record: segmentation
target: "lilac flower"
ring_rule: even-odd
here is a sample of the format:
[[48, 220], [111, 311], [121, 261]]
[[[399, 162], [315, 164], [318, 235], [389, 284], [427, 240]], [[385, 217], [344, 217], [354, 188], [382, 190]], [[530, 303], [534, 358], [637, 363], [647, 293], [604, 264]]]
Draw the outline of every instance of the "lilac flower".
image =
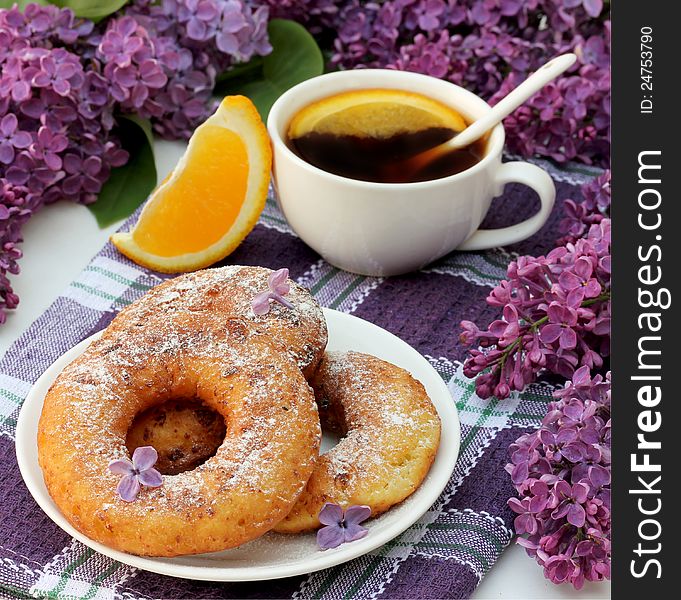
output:
[[317, 531], [317, 543], [322, 550], [335, 548], [344, 543], [355, 541], [364, 537], [368, 534], [368, 530], [360, 524], [371, 516], [371, 510], [369, 506], [361, 505], [351, 505], [344, 511], [340, 505], [327, 502], [323, 506], [319, 514], [319, 521], [325, 526]]
[[124, 17], [112, 21], [112, 25], [106, 31], [102, 38], [98, 48], [105, 62], [114, 64], [119, 67], [128, 67], [132, 62], [135, 57], [136, 53], [143, 49], [145, 44], [144, 35], [138, 35], [139, 26], [135, 19], [131, 17]]
[[99, 192], [101, 188], [101, 172], [104, 167], [104, 163], [100, 157], [95, 155], [88, 156], [84, 161], [78, 154], [72, 153], [64, 157], [63, 167], [67, 175], [62, 184], [63, 190], [68, 197], [78, 196], [81, 192], [85, 192], [89, 194], [95, 194]]
[[187, 34], [189, 38], [198, 41], [205, 41], [214, 35], [215, 31], [214, 21], [219, 17], [219, 10], [216, 4], [207, 0], [187, 0], [185, 10], [187, 17]]
[[[54, 16], [54, 31], [58, 38], [65, 44], [74, 44], [78, 42], [80, 38], [84, 38], [92, 33], [95, 24], [92, 21], [84, 19], [77, 19], [72, 11], [68, 10], [61, 10]], [[28, 14], [28, 7], [25, 12]]]
[[[18, 302], [7, 275], [19, 273], [17, 261], [20, 256], [21, 228], [34, 212], [43, 205], [68, 196], [60, 186], [66, 174], [62, 170], [63, 155], [71, 149], [89, 146], [88, 136], [95, 135], [102, 147], [108, 148], [100, 174], [100, 187], [114, 162], [120, 161], [120, 146], [112, 133], [113, 101], [107, 91], [104, 99], [91, 97], [91, 83], [98, 65], [85, 59], [84, 38], [93, 31], [93, 23], [74, 18], [72, 10], [28, 4], [23, 13], [16, 8], [0, 11], [0, 191], [0, 204], [4, 218], [0, 222], [0, 321], [5, 321], [4, 310], [16, 307]], [[85, 202], [93, 200], [90, 194], [81, 193], [69, 197], [74, 201]], [[98, 108], [87, 115], [78, 108], [96, 103]], [[75, 44], [71, 48], [61, 47], [65, 43]]]
[[594, 266], [592, 260], [586, 257], [580, 257], [575, 263], [574, 268], [570, 271], [564, 271], [560, 276], [559, 281], [560, 285], [567, 293], [567, 302], [569, 306], [578, 307], [585, 298], [595, 298], [600, 294], [602, 287], [596, 278], [592, 277]]
[[15, 149], [23, 149], [31, 145], [32, 139], [30, 133], [18, 129], [18, 121], [16, 115], [10, 113], [5, 115], [0, 121], [0, 163], [9, 164], [13, 162], [15, 154]]
[[610, 538], [611, 526], [610, 503], [610, 374], [591, 377], [587, 367], [581, 367], [563, 389], [554, 393], [556, 401], [552, 402], [539, 430], [522, 435], [509, 447], [511, 462], [506, 466], [519, 497], [508, 499], [508, 505], [518, 515], [514, 522], [519, 544], [544, 567], [546, 577], [555, 583], [568, 582], [579, 589], [585, 581], [599, 581], [610, 577]]
[[348, 3], [343, 1], [333, 0], [263, 0], [262, 4], [269, 6], [271, 18], [283, 18], [296, 20], [304, 24], [313, 34], [317, 34], [326, 29], [337, 29], [337, 16], [341, 7]]
[[550, 556], [545, 563], [545, 569], [546, 577], [555, 583], [562, 583], [566, 581], [572, 581], [579, 590], [583, 584], [583, 577], [580, 577], [579, 567], [574, 560], [563, 554]]
[[[246, 61], [256, 55], [265, 55], [271, 51], [266, 30], [268, 11], [266, 6], [253, 7], [243, 0], [165, 0], [161, 3], [138, 1], [125, 8], [126, 18], [133, 18], [137, 25], [133, 35], [141, 40], [142, 45], [127, 66], [139, 67], [137, 71], [128, 71], [116, 74], [118, 81], [115, 91], [127, 109], [151, 119], [155, 132], [169, 139], [188, 138], [196, 127], [215, 110], [212, 94], [217, 74], [226, 71], [237, 62]], [[162, 81], [158, 72], [152, 73], [148, 65], [139, 73], [140, 63], [150, 59], [154, 60], [167, 80], [156, 88], [153, 83]], [[100, 45], [99, 52], [105, 54], [103, 61], [116, 66], [104, 45]], [[113, 77], [114, 71], [110, 66], [108, 73]], [[137, 81], [131, 87], [133, 75]]]
[[31, 155], [36, 158], [43, 161], [49, 170], [56, 171], [62, 168], [62, 160], [59, 154], [68, 147], [68, 140], [66, 136], [60, 133], [56, 133], [46, 126], [41, 126], [37, 133], [37, 139], [31, 148]]
[[[116, 136], [116, 112], [132, 112], [150, 120], [157, 134], [170, 138], [186, 138], [216, 108], [212, 94], [217, 74], [254, 55], [270, 52], [267, 34], [268, 8], [240, 0], [165, 0], [161, 2], [134, 0], [119, 13], [96, 25], [91, 21], [75, 17], [73, 10], [28, 3], [22, 12], [17, 6], [0, 10], [0, 323], [5, 322], [5, 310], [17, 307], [18, 300], [7, 276], [19, 273], [21, 226], [42, 206], [63, 198], [85, 204], [92, 203], [113, 169], [124, 164], [129, 157]], [[196, 40], [197, 18], [207, 25], [201, 41]], [[231, 37], [224, 43], [215, 41], [220, 32]]]
[[286, 308], [293, 309], [293, 305], [284, 297], [290, 292], [290, 285], [288, 282], [289, 270], [285, 267], [270, 274], [268, 281], [268, 290], [260, 293], [255, 296], [251, 303], [252, 310], [255, 314], [260, 316], [268, 313], [271, 305], [270, 300], [277, 302]]
[[157, 61], [151, 59], [147, 59], [137, 65], [131, 65], [124, 67], [115, 66], [111, 64], [105, 67], [104, 74], [109, 77], [112, 82], [111, 92], [114, 97], [123, 107], [139, 110], [145, 103], [154, 89], [162, 88], [166, 83], [168, 79]]
[[538, 523], [534, 515], [542, 512], [546, 507], [549, 501], [548, 487], [546, 483], [540, 480], [535, 480], [532, 485], [532, 497], [526, 497], [521, 500], [514, 498], [509, 499], [508, 504], [511, 509], [518, 514], [514, 521], [515, 530], [518, 535], [525, 533], [532, 535], [536, 533], [538, 529]]
[[[469, 358], [464, 362], [464, 375], [476, 378], [476, 391], [481, 398], [495, 396], [502, 399], [536, 379], [539, 372], [545, 369], [569, 378], [580, 368], [600, 368], [609, 352], [610, 329], [610, 220], [605, 218], [590, 226], [585, 237], [555, 248], [545, 257], [520, 257], [509, 265], [506, 279], [494, 288], [487, 299], [488, 304], [502, 308], [503, 318], [493, 321], [485, 330], [468, 321], [461, 322], [461, 341], [470, 346], [479, 345], [479, 349], [471, 349]], [[578, 451], [572, 445], [569, 451]]]
[[565, 515], [568, 522], [576, 527], [582, 527], [586, 519], [586, 513], [582, 505], [586, 502], [589, 489], [588, 484], [578, 483], [572, 486], [564, 480], [560, 480], [555, 483], [552, 496], [558, 504], [551, 514], [552, 519], [559, 519]]
[[564, 306], [557, 302], [552, 302], [547, 309], [548, 323], [541, 328], [540, 333], [540, 338], [542, 342], [551, 343], [558, 341], [561, 349], [573, 349], [576, 345], [577, 339], [577, 335], [573, 327], [577, 325], [578, 318], [576, 311], [569, 306]]
[[216, 45], [223, 53], [233, 54], [239, 52], [240, 44], [240, 34], [248, 25], [244, 15], [243, 15], [237, 2], [226, 2], [222, 7], [219, 18], [218, 31], [216, 37]]
[[574, 243], [588, 231], [591, 226], [599, 223], [609, 216], [611, 196], [611, 188], [610, 183], [611, 175], [609, 169], [601, 175], [581, 187], [582, 198], [579, 202], [568, 198], [563, 205], [564, 216], [559, 225], [560, 231], [566, 235], [558, 240], [558, 244]]
[[[393, 68], [424, 73], [448, 80], [472, 90], [495, 103], [551, 57], [569, 51], [575, 51], [580, 62], [552, 86], [547, 86], [505, 120], [509, 148], [514, 153], [549, 157], [560, 162], [571, 160], [607, 165], [609, 148], [610, 76], [609, 72], [610, 24], [602, 0], [528, 0], [461, 0], [446, 2], [442, 0], [388, 0], [381, 2], [347, 0], [337, 3], [335, 12], [311, 11], [321, 2], [312, 0], [287, 0], [274, 10], [277, 15], [295, 19], [335, 37], [332, 64], [343, 68], [368, 67]], [[281, 4], [268, 0], [271, 5]]]
[[503, 310], [503, 320], [497, 320], [491, 323], [489, 327], [489, 332], [494, 338], [498, 338], [501, 344], [506, 345], [515, 340], [519, 334], [519, 315], [516, 307], [511, 304], [507, 304]]
[[424, 73], [439, 78], [443, 78], [451, 71], [465, 68], [464, 63], [456, 60], [456, 45], [447, 31], [442, 31], [439, 36], [433, 39], [422, 34], [415, 35], [413, 44], [407, 47], [403, 47], [400, 56], [395, 62], [395, 67], [401, 70]]
[[71, 90], [72, 85], [77, 86], [82, 83], [82, 68], [79, 61], [63, 49], [57, 49], [53, 52], [45, 55], [40, 58], [40, 70], [33, 76], [32, 85], [39, 88], [49, 87], [61, 96], [67, 96]]
[[163, 482], [161, 474], [153, 467], [158, 458], [157, 450], [150, 446], [144, 446], [134, 449], [132, 460], [126, 459], [119, 459], [111, 461], [108, 466], [111, 472], [122, 476], [117, 488], [117, 492], [121, 499], [127, 502], [131, 502], [135, 500], [140, 490], [141, 485], [149, 487], [160, 487]]
[[440, 18], [443, 16], [446, 10], [446, 3], [442, 0], [427, 0], [416, 5], [414, 9], [414, 15], [419, 28], [423, 29], [425, 31], [433, 30], [441, 26]]
[[603, 8], [603, 0], [579, 0], [577, 1], [573, 0], [566, 2], [566, 5], [578, 6], [581, 4], [589, 16], [594, 17], [594, 18], [599, 16]]

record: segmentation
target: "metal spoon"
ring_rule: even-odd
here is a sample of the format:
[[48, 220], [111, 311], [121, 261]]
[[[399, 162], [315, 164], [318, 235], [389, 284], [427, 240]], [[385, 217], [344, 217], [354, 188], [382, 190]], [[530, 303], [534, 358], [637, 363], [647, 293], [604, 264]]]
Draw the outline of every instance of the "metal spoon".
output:
[[421, 170], [433, 161], [455, 150], [467, 147], [481, 137], [499, 123], [534, 94], [569, 68], [576, 60], [576, 54], [569, 53], [557, 57], [547, 62], [494, 106], [490, 111], [448, 140], [432, 148], [408, 158], [390, 167], [398, 167], [396, 172], [399, 172], [404, 180], [408, 180], [408, 175]]

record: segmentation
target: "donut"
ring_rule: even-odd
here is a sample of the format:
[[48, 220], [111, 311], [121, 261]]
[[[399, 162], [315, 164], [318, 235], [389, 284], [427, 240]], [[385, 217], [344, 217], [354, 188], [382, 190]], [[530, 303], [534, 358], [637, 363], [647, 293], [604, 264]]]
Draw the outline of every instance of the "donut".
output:
[[138, 447], [151, 446], [157, 451], [158, 457], [155, 467], [161, 474], [174, 475], [193, 469], [215, 454], [226, 435], [225, 421], [218, 413], [196, 400], [178, 399], [153, 406], [135, 417], [126, 437], [126, 446], [131, 456]]
[[121, 310], [106, 330], [106, 334], [115, 337], [122, 335], [133, 335], [136, 330], [153, 327], [155, 321], [163, 321], [174, 314], [189, 313], [200, 317], [203, 328], [218, 327], [227, 319], [238, 321], [248, 330], [251, 338], [264, 340], [292, 358], [307, 377], [311, 376], [323, 354], [327, 341], [326, 321], [319, 305], [308, 290], [294, 282], [290, 282], [290, 291], [285, 298], [294, 306], [293, 310], [273, 302], [267, 315], [255, 315], [250, 304], [257, 293], [268, 290], [268, 278], [274, 271], [261, 267], [239, 266], [228, 266], [188, 273], [166, 281], [152, 289], [131, 305]]
[[[49, 494], [71, 525], [91, 539], [115, 549], [134, 554], [166, 557], [217, 551], [238, 546], [267, 532], [290, 511], [313, 471], [321, 435], [315, 398], [295, 361], [258, 337], [249, 335], [238, 321], [224, 320], [221, 326], [204, 327], [202, 317], [188, 312], [154, 320], [153, 327], [139, 328], [135, 335], [104, 335], [61, 372], [45, 397], [38, 432], [38, 458]], [[195, 398], [223, 417], [227, 432], [215, 455], [191, 471], [163, 476], [160, 487], [142, 486], [134, 501], [124, 501], [115, 493], [121, 476], [109, 471], [110, 462], [127, 458], [126, 436], [135, 416], [161, 403], [178, 398]]]
[[299, 533], [320, 527], [318, 515], [325, 502], [335, 502], [345, 508], [351, 505], [368, 505], [372, 516], [377, 516], [408, 497], [418, 488], [428, 472], [436, 454], [440, 437], [440, 419], [422, 384], [403, 369], [373, 356], [356, 352], [326, 352], [310, 382], [314, 390], [323, 428], [343, 436], [337, 445], [319, 458], [304, 491], [288, 515], [273, 530], [283, 533]]

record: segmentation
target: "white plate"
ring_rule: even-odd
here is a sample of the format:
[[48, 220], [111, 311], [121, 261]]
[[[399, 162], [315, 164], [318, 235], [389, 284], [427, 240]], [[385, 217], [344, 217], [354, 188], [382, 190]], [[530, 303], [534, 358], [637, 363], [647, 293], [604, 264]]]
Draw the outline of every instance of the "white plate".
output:
[[430, 364], [415, 349], [384, 329], [356, 317], [324, 308], [329, 330], [328, 350], [354, 350], [372, 354], [405, 368], [424, 385], [441, 418], [442, 426], [441, 442], [433, 466], [420, 488], [404, 502], [379, 517], [368, 522], [369, 534], [362, 539], [331, 550], [321, 551], [317, 548], [315, 534], [287, 535], [271, 533], [235, 549], [216, 553], [170, 558], [141, 557], [111, 549], [86, 537], [69, 524], [49, 495], [44, 482], [37, 455], [37, 430], [44, 397], [51, 384], [66, 365], [79, 356], [98, 334], [81, 342], [56, 360], [37, 381], [27, 396], [19, 416], [16, 432], [16, 448], [19, 467], [26, 485], [40, 507], [59, 527], [84, 544], [99, 552], [123, 563], [160, 574], [191, 579], [215, 581], [241, 581], [275, 579], [308, 573], [340, 564], [362, 555], [384, 544], [401, 533], [420, 518], [437, 499], [451, 476], [459, 452], [460, 430], [456, 408], [446, 385]]

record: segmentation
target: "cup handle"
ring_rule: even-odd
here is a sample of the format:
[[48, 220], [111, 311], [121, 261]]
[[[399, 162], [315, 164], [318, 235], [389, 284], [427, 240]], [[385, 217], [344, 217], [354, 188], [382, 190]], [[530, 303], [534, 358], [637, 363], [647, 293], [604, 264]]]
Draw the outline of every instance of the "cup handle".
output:
[[517, 182], [532, 188], [539, 196], [541, 204], [540, 210], [534, 215], [521, 223], [498, 229], [479, 230], [475, 232], [456, 249], [461, 250], [481, 250], [515, 243], [528, 238], [539, 230], [547, 220], [554, 205], [556, 192], [554, 182], [546, 171], [530, 163], [515, 161], [501, 164], [495, 176], [495, 181], [501, 191], [506, 183]]

